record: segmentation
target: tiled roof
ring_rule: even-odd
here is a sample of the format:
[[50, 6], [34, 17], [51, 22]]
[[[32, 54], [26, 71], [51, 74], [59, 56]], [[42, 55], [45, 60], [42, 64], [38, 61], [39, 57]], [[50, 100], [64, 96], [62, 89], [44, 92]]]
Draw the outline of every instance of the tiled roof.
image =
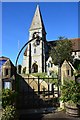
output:
[[10, 59], [6, 57], [2, 56], [1, 58], [0, 56], [0, 67], [4, 65], [10, 65], [14, 66]]
[[73, 51], [80, 51], [80, 38], [72, 38], [74, 39], [70, 39], [73, 45], [72, 49], [73, 47]]
[[0, 60], [8, 60], [9, 58], [2, 56], [1, 55]]
[[0, 58], [0, 69], [1, 67], [9, 58], [3, 56], [1, 57]]
[[[69, 39], [72, 43], [72, 47], [73, 51], [80, 51], [80, 38], [71, 38], [73, 39]], [[48, 45], [55, 46], [56, 46], [56, 42], [60, 40], [55, 40], [53, 41], [48, 41]]]

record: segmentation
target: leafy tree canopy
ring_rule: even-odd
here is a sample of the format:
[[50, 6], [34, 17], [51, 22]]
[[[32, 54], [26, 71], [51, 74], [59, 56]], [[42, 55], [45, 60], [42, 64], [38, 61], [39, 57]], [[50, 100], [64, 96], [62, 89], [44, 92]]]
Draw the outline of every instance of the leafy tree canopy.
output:
[[62, 64], [64, 60], [71, 61], [72, 61], [72, 42], [66, 38], [60, 36], [58, 41], [56, 42], [56, 46], [55, 47], [53, 46], [52, 45], [50, 53], [53, 60], [53, 63], [57, 65], [59, 62], [61, 66], [61, 64]]

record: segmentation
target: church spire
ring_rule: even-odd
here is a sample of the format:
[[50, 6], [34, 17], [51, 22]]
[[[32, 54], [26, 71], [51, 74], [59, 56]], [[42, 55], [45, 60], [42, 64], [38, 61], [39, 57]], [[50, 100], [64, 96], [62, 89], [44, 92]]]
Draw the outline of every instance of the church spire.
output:
[[33, 30], [41, 28], [46, 34], [45, 28], [43, 22], [41, 13], [39, 7], [39, 6], [38, 4], [33, 18], [32, 23], [30, 27], [30, 31]]

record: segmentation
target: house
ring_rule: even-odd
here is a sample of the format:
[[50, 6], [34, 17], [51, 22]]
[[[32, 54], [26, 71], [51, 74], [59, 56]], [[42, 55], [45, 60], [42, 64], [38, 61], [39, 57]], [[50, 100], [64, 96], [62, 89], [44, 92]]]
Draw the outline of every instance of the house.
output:
[[31, 43], [29, 43], [24, 53], [22, 67], [22, 71], [23, 73], [23, 69], [26, 68], [26, 73], [37, 72], [45, 72], [46, 70], [46, 51], [47, 53], [46, 48], [46, 33], [42, 18], [41, 12], [40, 11], [39, 6], [37, 6], [32, 22], [32, 23], [29, 30], [29, 40], [31, 40], [34, 36], [38, 34], [42, 39], [38, 42], [37, 43], [35, 38]]
[[72, 64], [68, 61], [65, 60], [62, 65], [61, 68], [61, 75], [62, 85], [65, 79], [71, 79], [75, 80], [75, 75], [74, 74], [76, 71]]
[[[50, 41], [46, 40], [46, 32], [42, 17], [40, 9], [38, 5], [37, 6], [32, 22], [29, 30], [29, 42], [31, 39], [35, 39], [29, 43], [26, 48], [24, 52], [23, 59], [22, 68], [21, 72], [22, 70], [22, 73], [35, 73], [39, 72], [37, 73], [47, 72], [48, 74], [49, 75], [50, 75], [52, 70], [55, 71], [52, 69], [56, 69], [57, 71], [57, 68], [53, 65], [52, 60], [52, 59], [49, 54], [50, 46], [54, 46], [55, 48], [56, 44], [56, 40], [52, 40]], [[70, 39], [73, 45], [72, 49], [73, 47], [72, 57], [73, 55], [74, 59], [80, 59], [80, 38], [72, 38], [74, 39]], [[36, 40], [34, 36], [39, 36], [39, 38], [42, 38], [37, 40], [39, 41]]]
[[73, 48], [72, 56], [75, 58], [73, 59], [77, 59], [80, 60], [80, 38], [76, 38], [74, 39], [75, 38], [71, 39], [72, 45], [73, 43], [73, 47], [72, 50]]
[[45, 71], [47, 71], [47, 75], [50, 76], [55, 75], [53, 74], [58, 75], [58, 65], [55, 65], [53, 64], [51, 56], [50, 56], [46, 62], [47, 67], [46, 65], [47, 70]]
[[0, 77], [2, 80], [2, 88], [7, 88], [14, 89], [15, 73], [15, 68], [13, 64], [9, 58], [3, 56], [1, 57], [0, 58]]

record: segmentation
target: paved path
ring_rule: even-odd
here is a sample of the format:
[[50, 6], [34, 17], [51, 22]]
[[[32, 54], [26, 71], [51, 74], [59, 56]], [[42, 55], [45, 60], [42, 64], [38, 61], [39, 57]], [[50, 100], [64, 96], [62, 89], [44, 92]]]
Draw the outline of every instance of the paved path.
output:
[[80, 117], [72, 117], [68, 115], [63, 111], [58, 112], [57, 110], [56, 112], [55, 112], [44, 114], [36, 113], [38, 114], [34, 113], [36, 114], [32, 114], [22, 115], [20, 119], [21, 120], [80, 120]]
[[59, 119], [64, 120], [80, 120], [80, 117], [72, 117], [67, 114], [63, 111], [59, 111], [61, 112], [56, 112], [45, 115], [44, 116], [42, 120], [50, 120], [48, 119], [52, 120], [50, 119], [57, 120], [61, 120]]

